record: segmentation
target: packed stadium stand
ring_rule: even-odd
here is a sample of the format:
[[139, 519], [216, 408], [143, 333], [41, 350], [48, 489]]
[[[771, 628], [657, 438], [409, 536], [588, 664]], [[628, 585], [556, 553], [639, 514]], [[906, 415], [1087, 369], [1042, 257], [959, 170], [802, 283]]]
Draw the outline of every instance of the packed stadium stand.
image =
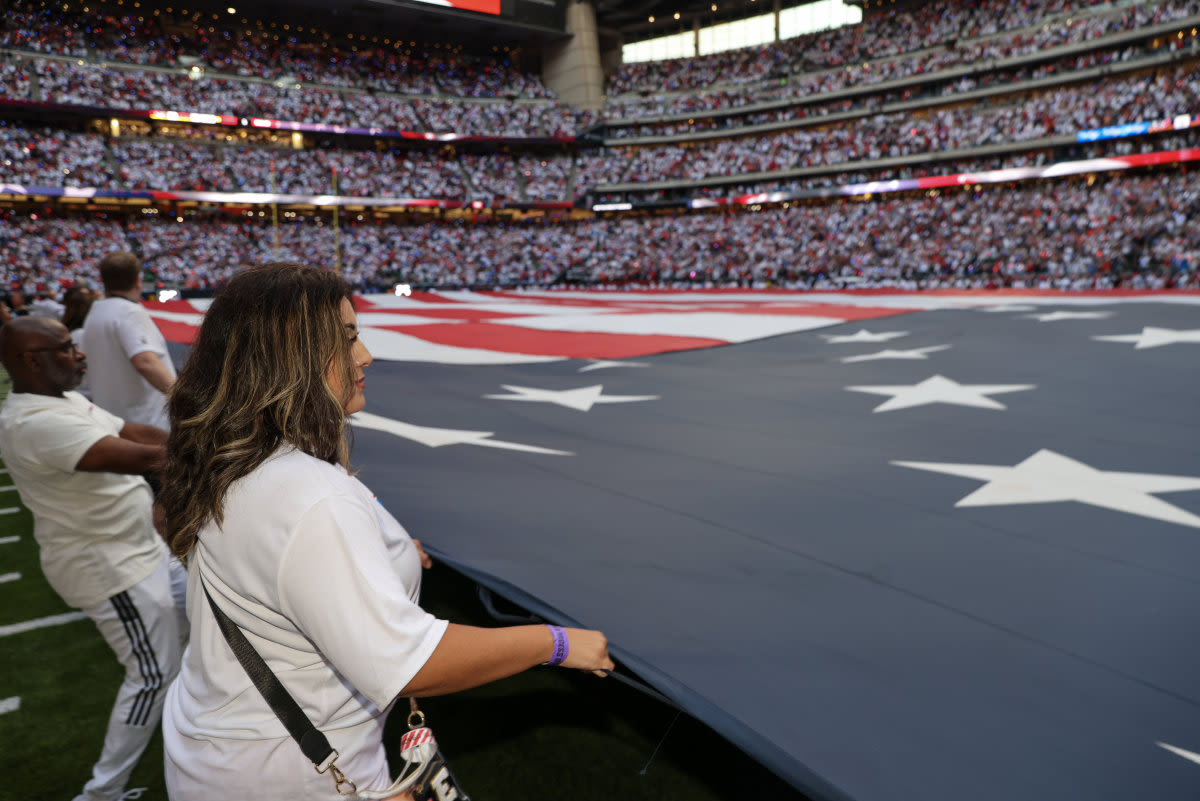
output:
[[900, 286], [1200, 287], [1200, 195], [1195, 168], [1200, 109], [1200, 0], [1145, 2], [952, 0], [867, 9], [861, 23], [740, 50], [612, 68], [600, 107], [575, 106], [558, 97], [541, 75], [537, 51], [348, 34], [239, 16], [137, 8], [138, 3], [10, 3], [0, 35], [0, 257], [6, 285], [32, 288], [96, 280], [95, 263], [108, 248], [132, 247], [165, 286], [211, 291], [242, 264], [284, 258], [335, 265], [362, 288], [386, 288], [400, 281], [427, 286], [782, 286], [800, 288], [872, 284]]

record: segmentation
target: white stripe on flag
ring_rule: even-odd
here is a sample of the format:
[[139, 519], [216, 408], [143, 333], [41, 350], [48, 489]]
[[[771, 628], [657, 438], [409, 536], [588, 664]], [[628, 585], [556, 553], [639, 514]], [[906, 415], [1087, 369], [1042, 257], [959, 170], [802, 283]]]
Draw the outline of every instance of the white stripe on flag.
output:
[[16, 711], [20, 708], [20, 697], [8, 697], [10, 698], [0, 699], [0, 714], [3, 714]]
[[42, 628], [55, 626], [86, 619], [86, 615], [80, 612], [71, 612], [4, 626], [0, 626], [0, 637], [21, 633]]

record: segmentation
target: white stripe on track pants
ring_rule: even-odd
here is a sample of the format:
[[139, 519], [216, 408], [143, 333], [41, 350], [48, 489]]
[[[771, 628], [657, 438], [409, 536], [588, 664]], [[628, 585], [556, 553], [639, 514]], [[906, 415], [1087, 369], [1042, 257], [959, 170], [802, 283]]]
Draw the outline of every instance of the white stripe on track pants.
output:
[[93, 620], [126, 671], [110, 717], [100, 758], [93, 768], [93, 775], [75, 801], [109, 801], [120, 798], [132, 772], [159, 724], [167, 686], [177, 676], [188, 631], [183, 599], [186, 583], [186, 571], [176, 558], [166, 558], [151, 575], [129, 589], [83, 611]]

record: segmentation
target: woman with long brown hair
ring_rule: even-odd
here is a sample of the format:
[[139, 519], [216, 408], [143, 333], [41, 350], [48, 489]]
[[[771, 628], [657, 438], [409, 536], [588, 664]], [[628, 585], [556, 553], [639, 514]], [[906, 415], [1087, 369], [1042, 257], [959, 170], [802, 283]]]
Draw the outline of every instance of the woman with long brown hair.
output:
[[390, 782], [381, 736], [386, 715], [396, 698], [437, 695], [475, 687], [555, 659], [567, 667], [593, 671], [612, 669], [605, 638], [598, 631], [558, 630], [536, 625], [488, 629], [458, 625], [434, 618], [417, 606], [421, 570], [429, 558], [347, 467], [346, 416], [364, 408], [365, 370], [372, 358], [358, 334], [350, 287], [333, 272], [292, 264], [270, 264], [238, 273], [215, 299], [170, 398], [171, 432], [161, 501], [166, 511], [171, 548], [188, 563], [191, 638], [180, 675], [169, 691], [163, 721], [167, 786], [172, 801], [243, 797], [258, 801], [338, 798], [329, 776], [319, 775], [255, 688], [220, 631], [204, 591], [235, 624], [338, 753], [337, 768], [362, 789], [384, 789]]

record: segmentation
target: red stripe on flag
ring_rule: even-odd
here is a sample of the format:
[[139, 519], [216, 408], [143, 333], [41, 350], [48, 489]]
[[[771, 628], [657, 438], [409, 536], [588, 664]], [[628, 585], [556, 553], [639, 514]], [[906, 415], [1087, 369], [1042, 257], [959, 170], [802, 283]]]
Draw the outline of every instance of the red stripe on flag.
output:
[[416, 326], [393, 325], [371, 326], [406, 334], [436, 344], [466, 348], [485, 349], [498, 352], [577, 358], [615, 359], [645, 356], [658, 353], [710, 347], [728, 344], [725, 340], [665, 335], [638, 335], [588, 332], [547, 331], [484, 323], [432, 324]]
[[412, 299], [427, 303], [452, 304], [461, 303], [461, 300], [448, 298], [436, 292], [424, 291], [413, 291], [411, 295]]
[[165, 312], [193, 314], [198, 313], [197, 308], [193, 306], [191, 302], [187, 300], [178, 299], [162, 302], [155, 300], [142, 302], [149, 312], [154, 312], [156, 311]]
[[[425, 291], [413, 291], [410, 297], [411, 301], [418, 301], [424, 304], [452, 305], [461, 303], [461, 301], [445, 297], [437, 293]], [[351, 299], [356, 311], [361, 312], [365, 311], [378, 312], [398, 311], [395, 307], [377, 304], [357, 294]], [[408, 311], [417, 311], [416, 306], [405, 310]]]
[[199, 331], [199, 326], [175, 321], [154, 318], [154, 321], [166, 339], [170, 342], [186, 345], [192, 345]]
[[482, 321], [493, 319], [528, 317], [529, 315], [469, 307], [459, 308], [442, 305], [431, 305], [423, 308], [407, 307], [403, 309], [387, 308], [375, 308], [368, 311], [373, 314], [391, 314], [396, 316], [396, 324], [403, 324], [406, 316], [415, 316], [427, 318], [471, 321]]

